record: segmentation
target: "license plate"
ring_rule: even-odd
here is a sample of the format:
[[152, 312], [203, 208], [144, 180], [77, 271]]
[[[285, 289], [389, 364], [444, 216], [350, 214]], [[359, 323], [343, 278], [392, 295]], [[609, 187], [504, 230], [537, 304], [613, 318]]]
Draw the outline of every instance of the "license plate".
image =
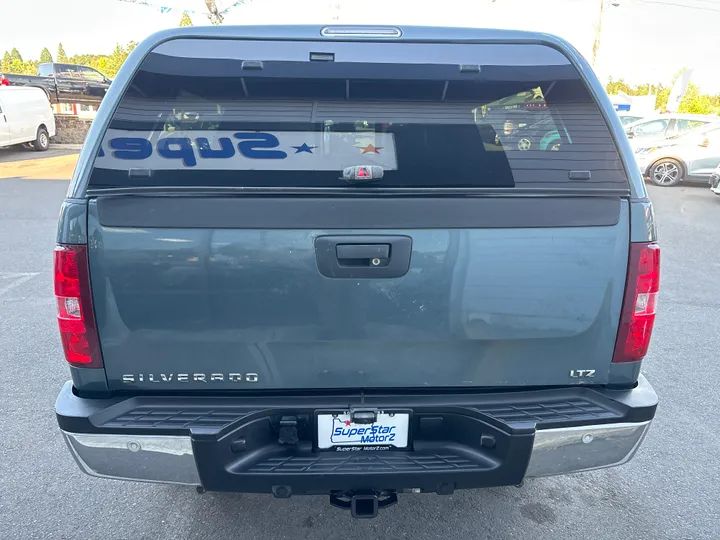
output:
[[338, 451], [365, 450], [386, 450], [392, 448], [406, 448], [408, 445], [409, 413], [379, 412], [376, 421], [371, 424], [360, 424], [352, 422], [350, 412], [324, 414], [318, 414], [318, 449], [334, 449]]

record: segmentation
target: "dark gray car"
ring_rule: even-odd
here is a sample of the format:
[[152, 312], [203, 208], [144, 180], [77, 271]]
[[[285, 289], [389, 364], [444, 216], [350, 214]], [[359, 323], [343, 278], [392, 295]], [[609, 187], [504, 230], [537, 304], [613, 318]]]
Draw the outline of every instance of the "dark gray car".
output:
[[[494, 30], [373, 27], [178, 28], [156, 34], [138, 46], [121, 69], [92, 126], [61, 213], [55, 257], [55, 287], [61, 336], [72, 376], [55, 404], [59, 425], [81, 469], [96, 476], [194, 485], [209, 490], [270, 493], [279, 498], [319, 492], [357, 517], [372, 517], [405, 490], [448, 494], [457, 489], [519, 484], [527, 477], [568, 473], [622, 464], [636, 453], [655, 413], [657, 397], [639, 370], [653, 330], [660, 261], [652, 209], [619, 119], [588, 65], [568, 43], [548, 35]], [[556, 151], [519, 151], [500, 142], [509, 102], [524, 103], [530, 116], [545, 115], [559, 140]]]

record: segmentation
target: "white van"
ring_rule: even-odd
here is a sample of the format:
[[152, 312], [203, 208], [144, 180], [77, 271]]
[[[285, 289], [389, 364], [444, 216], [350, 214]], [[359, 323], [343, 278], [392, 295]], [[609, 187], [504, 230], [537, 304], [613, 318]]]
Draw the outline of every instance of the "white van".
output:
[[49, 148], [50, 137], [55, 136], [55, 121], [53, 111], [46, 95], [42, 89], [34, 87], [24, 87], [0, 86], [0, 147], [23, 143], [29, 143], [35, 151], [45, 151]]

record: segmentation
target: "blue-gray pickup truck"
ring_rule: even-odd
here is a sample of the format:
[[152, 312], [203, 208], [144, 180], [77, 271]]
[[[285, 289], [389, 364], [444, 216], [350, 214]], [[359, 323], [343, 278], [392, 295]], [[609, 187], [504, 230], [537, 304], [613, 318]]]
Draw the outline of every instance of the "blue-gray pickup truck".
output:
[[[186, 484], [202, 490], [272, 494], [277, 498], [320, 493], [358, 518], [373, 517], [403, 492], [449, 494], [459, 489], [521, 484], [525, 478], [578, 472], [624, 464], [637, 452], [655, 414], [658, 397], [640, 371], [654, 324], [660, 265], [653, 211], [620, 121], [588, 63], [567, 43], [549, 35], [496, 30], [375, 27], [176, 28], [150, 36], [133, 51], [104, 99], [85, 144], [61, 212], [53, 263], [61, 340], [72, 377], [56, 399], [57, 422], [81, 470], [103, 478]], [[546, 148], [519, 149], [507, 127], [543, 122], [558, 140]]]

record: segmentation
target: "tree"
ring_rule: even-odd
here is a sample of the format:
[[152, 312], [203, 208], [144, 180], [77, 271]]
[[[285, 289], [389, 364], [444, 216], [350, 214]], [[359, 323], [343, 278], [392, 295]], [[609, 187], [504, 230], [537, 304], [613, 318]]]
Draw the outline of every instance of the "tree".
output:
[[607, 94], [616, 95], [620, 92], [630, 95], [635, 95], [635, 90], [628, 84], [622, 79], [616, 81], [611, 78], [606, 87]]
[[126, 47], [118, 45], [116, 47], [112, 54], [108, 58], [109, 69], [111, 74], [110, 77], [114, 77], [122, 66], [128, 55], [137, 47], [137, 43], [131, 40]]
[[42, 50], [40, 57], [40, 62], [43, 63], [49, 63], [53, 62], [53, 60], [52, 56], [47, 47]]
[[[79, 54], [68, 57], [63, 48], [62, 44], [59, 44], [58, 49], [57, 61], [89, 66], [99, 71], [110, 78], [114, 78], [128, 56], [137, 46], [137, 42], [131, 41], [126, 45], [117, 45], [111, 54], [107, 55], [89, 54]], [[13, 49], [14, 53], [5, 52], [0, 67], [0, 72], [32, 75], [36, 74], [40, 62], [36, 60], [24, 61], [18, 58], [17, 50]], [[40, 60], [45, 61], [47, 55], [52, 61], [52, 56], [46, 48], [41, 53]]]
[[0, 72], [9, 72], [12, 59], [9, 52], [5, 51], [2, 61], [0, 65]]
[[193, 26], [192, 20], [187, 12], [184, 12], [181, 18], [179, 25], [179, 27], [182, 27]]
[[[616, 81], [612, 80], [607, 84], [606, 89], [609, 94], [616, 94], [620, 91], [630, 96], [651, 95], [654, 93], [656, 98], [655, 107], [656, 111], [665, 111], [670, 93], [674, 82], [680, 74], [678, 72], [668, 86], [661, 84], [643, 84], [635, 86], [630, 85], [621, 79]], [[706, 114], [715, 115], [720, 114], [720, 95], [715, 95], [703, 94], [697, 86], [692, 83], [690, 83], [677, 111], [681, 113]]]
[[33, 75], [37, 73], [38, 61], [29, 61], [25, 62], [17, 59], [11, 62], [8, 72], [16, 74]]
[[59, 43], [56, 57], [58, 62], [67, 62], [68, 58], [63, 47], [62, 43]]
[[17, 48], [13, 48], [10, 54], [11, 60], [14, 61], [18, 61], [22, 62], [23, 60]]

